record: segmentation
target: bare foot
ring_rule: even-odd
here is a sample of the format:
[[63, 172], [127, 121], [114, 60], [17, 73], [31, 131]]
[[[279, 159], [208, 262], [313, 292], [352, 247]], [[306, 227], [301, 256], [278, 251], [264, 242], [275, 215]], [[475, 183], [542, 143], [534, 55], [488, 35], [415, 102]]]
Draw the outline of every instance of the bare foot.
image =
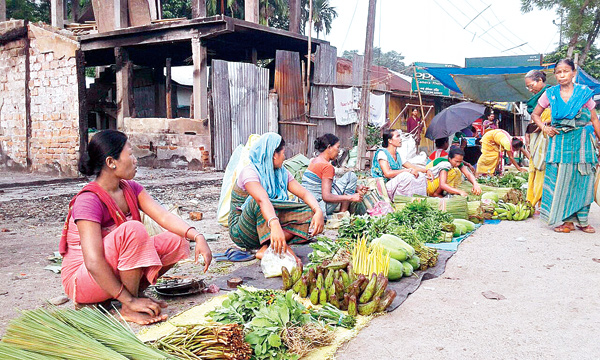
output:
[[268, 245], [263, 245], [257, 252], [255, 255], [256, 258], [260, 260], [261, 259], [263, 258], [264, 254], [268, 248]]
[[163, 321], [167, 319], [168, 315], [164, 314], [160, 314], [156, 316], [151, 316], [147, 314], [133, 311], [129, 310], [126, 306], [122, 306], [120, 313], [124, 320], [135, 323], [141, 325], [147, 325]]

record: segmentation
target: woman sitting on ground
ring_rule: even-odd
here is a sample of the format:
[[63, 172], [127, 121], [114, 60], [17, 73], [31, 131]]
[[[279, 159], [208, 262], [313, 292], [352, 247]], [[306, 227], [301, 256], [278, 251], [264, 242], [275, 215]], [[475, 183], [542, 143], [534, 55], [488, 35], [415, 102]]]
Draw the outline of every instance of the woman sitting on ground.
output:
[[445, 193], [465, 196], [469, 195], [466, 192], [457, 188], [461, 184], [463, 174], [473, 186], [471, 192], [476, 195], [481, 195], [481, 189], [475, 177], [467, 167], [463, 163], [464, 151], [457, 147], [451, 148], [447, 158], [438, 158], [427, 165], [426, 168], [430, 170], [434, 176], [434, 180], [428, 180], [427, 189], [427, 196], [443, 197]]
[[371, 170], [372, 176], [376, 178], [381, 177], [386, 181], [386, 188], [391, 200], [397, 195], [408, 196], [419, 195], [426, 196], [427, 177], [432, 177], [431, 172], [423, 167], [417, 166], [401, 159], [399, 152], [402, 142], [400, 130], [390, 129], [383, 132], [382, 140], [382, 148], [378, 149], [374, 155], [373, 162]]
[[[324, 225], [323, 213], [317, 201], [311, 193], [299, 184], [283, 166], [285, 158], [285, 141], [277, 133], [264, 133], [250, 151], [250, 159], [251, 163], [242, 170], [236, 179], [232, 193], [231, 208], [229, 219], [229, 231], [232, 241], [241, 247], [252, 249], [261, 249], [256, 253], [256, 258], [261, 259], [270, 245], [276, 253], [280, 254], [286, 252], [295, 255], [288, 244], [293, 244], [307, 242], [309, 235], [313, 236], [322, 232]], [[288, 200], [288, 191], [304, 201], [305, 202], [293, 202]]]
[[348, 211], [352, 202], [356, 203], [362, 201], [363, 196], [366, 192], [367, 188], [363, 186], [357, 186], [357, 175], [353, 172], [348, 172], [335, 181], [335, 169], [330, 162], [339, 156], [340, 143], [339, 138], [332, 134], [325, 134], [314, 141], [315, 148], [320, 154], [311, 160], [307, 170], [303, 173], [302, 184], [319, 202], [320, 207], [324, 214], [331, 215], [335, 211], [343, 212]]
[[[71, 201], [59, 248], [63, 257], [61, 277], [65, 293], [77, 304], [95, 304], [114, 299], [120, 301], [122, 306], [120, 312], [125, 320], [141, 324], [148, 324], [164, 320], [168, 317], [161, 313], [161, 307], [166, 307], [165, 303], [141, 297], [143, 290], [180, 260], [189, 257], [189, 239], [196, 241], [195, 259], [197, 264], [199, 253], [204, 257], [204, 272], [208, 269], [212, 259], [211, 251], [204, 238], [196, 229], [162, 207], [139, 184], [132, 180], [136, 173], [136, 161], [126, 135], [114, 130], [106, 130], [95, 134], [78, 164], [80, 172], [85, 175], [96, 175], [96, 179], [85, 186]], [[140, 219], [141, 210], [168, 231], [150, 238]]]

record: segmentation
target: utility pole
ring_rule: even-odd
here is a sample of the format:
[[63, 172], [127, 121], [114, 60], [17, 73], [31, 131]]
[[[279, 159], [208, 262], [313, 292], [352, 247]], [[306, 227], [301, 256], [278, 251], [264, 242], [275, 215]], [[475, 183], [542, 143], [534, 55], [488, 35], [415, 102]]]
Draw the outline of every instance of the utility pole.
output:
[[309, 0], [309, 11], [308, 18], [309, 16], [308, 35], [308, 49], [307, 54], [308, 52], [306, 71], [306, 84], [304, 93], [305, 111], [307, 115], [309, 112], [309, 103], [308, 94], [310, 87], [311, 60], [312, 46], [312, 30], [313, 24], [312, 20], [313, 4], [313, 0]]
[[366, 151], [366, 144], [367, 126], [370, 113], [370, 75], [373, 57], [374, 28], [376, 11], [376, 0], [369, 0], [368, 17], [365, 45], [364, 60], [362, 88], [361, 103], [359, 116], [358, 133], [358, 149], [357, 154], [358, 160], [357, 164], [359, 169], [365, 169]]

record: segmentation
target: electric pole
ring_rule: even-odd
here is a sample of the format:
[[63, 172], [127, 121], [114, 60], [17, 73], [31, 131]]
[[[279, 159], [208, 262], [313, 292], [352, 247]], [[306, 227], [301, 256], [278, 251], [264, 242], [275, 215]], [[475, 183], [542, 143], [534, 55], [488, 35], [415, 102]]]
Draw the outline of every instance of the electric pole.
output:
[[[363, 75], [361, 97], [361, 104], [360, 108], [358, 130], [357, 134], [358, 138], [357, 164], [359, 169], [365, 169], [366, 151], [366, 144], [367, 126], [370, 115], [370, 75], [373, 57], [374, 28], [376, 11], [376, 0], [369, 0], [368, 18], [366, 36], [364, 58]], [[353, 71], [357, 71], [355, 68]]]

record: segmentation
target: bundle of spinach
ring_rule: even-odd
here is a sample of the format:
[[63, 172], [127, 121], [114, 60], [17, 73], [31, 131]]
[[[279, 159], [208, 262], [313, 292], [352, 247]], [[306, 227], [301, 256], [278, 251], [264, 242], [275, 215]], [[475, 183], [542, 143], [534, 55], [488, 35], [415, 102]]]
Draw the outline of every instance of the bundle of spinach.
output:
[[301, 326], [312, 320], [309, 311], [300, 303], [293, 298], [293, 293], [290, 289], [287, 293], [271, 290], [251, 290], [240, 286], [237, 291], [230, 294], [220, 307], [208, 313], [214, 320], [221, 323], [235, 323], [245, 325], [246, 331], [245, 339], [252, 346], [254, 353], [252, 359], [263, 360], [285, 360], [298, 359], [297, 355], [287, 353], [287, 349], [282, 340], [281, 335], [285, 328], [293, 326]]
[[511, 173], [507, 173], [502, 176], [497, 176], [483, 177], [478, 179], [478, 182], [489, 186], [511, 188], [516, 189], [520, 189], [523, 184], [527, 183], [528, 179], [528, 173], [520, 174]]

